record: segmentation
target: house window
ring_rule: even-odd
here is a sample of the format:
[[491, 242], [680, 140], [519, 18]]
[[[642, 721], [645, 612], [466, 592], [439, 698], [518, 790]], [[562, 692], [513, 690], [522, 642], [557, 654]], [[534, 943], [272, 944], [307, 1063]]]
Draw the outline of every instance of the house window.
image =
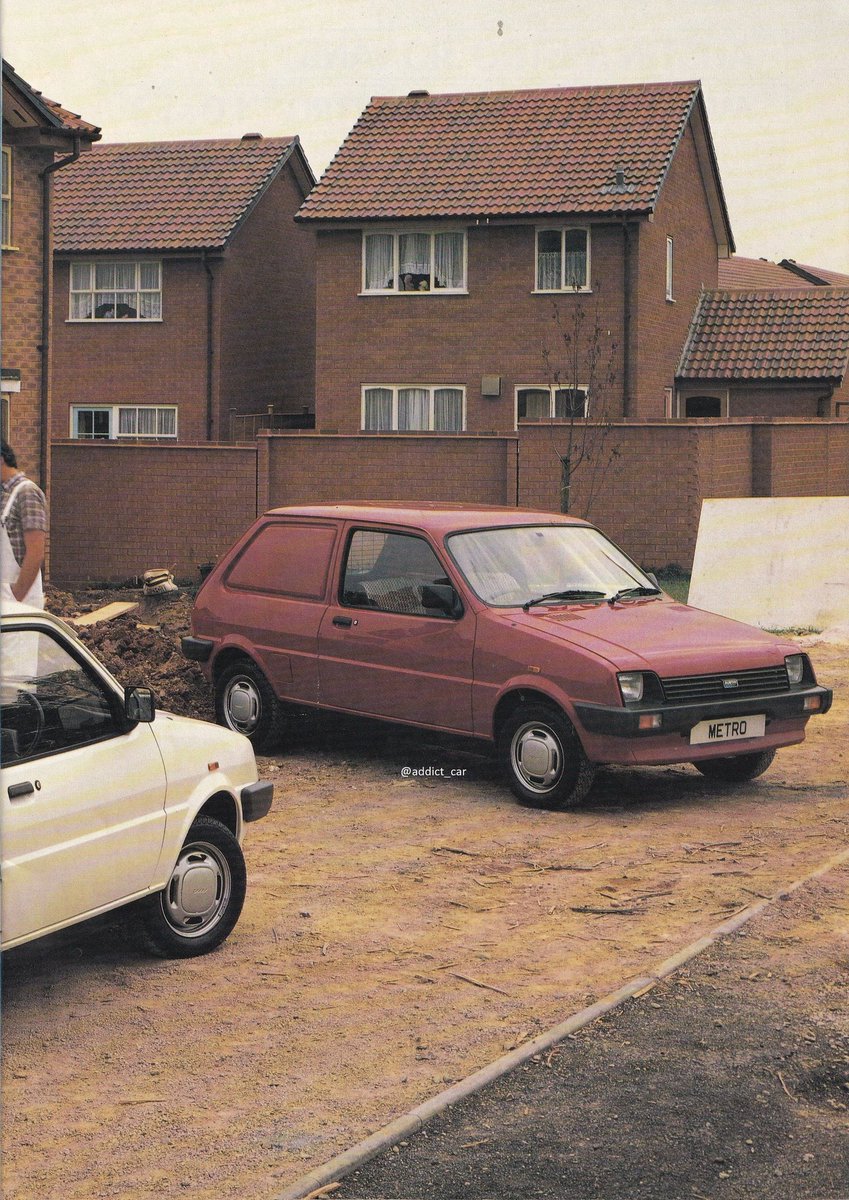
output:
[[363, 392], [362, 428], [366, 431], [377, 432], [408, 431], [459, 432], [464, 429], [464, 392], [462, 388], [430, 385], [414, 387], [398, 386], [366, 387]]
[[71, 412], [71, 437], [77, 439], [100, 440], [112, 440], [125, 437], [138, 438], [167, 438], [172, 439], [177, 437], [177, 406], [116, 406], [74, 406]]
[[547, 228], [536, 230], [536, 290], [541, 291], [584, 290], [589, 289], [589, 231], [585, 228]]
[[12, 153], [10, 147], [2, 146], [2, 246], [6, 248], [12, 246]]
[[666, 242], [666, 299], [670, 301], [674, 300], [673, 281], [673, 237], [667, 237]]
[[90, 262], [72, 262], [70, 272], [70, 320], [160, 320], [162, 313], [161, 262], [156, 261], [94, 261]]
[[425, 231], [383, 232], [363, 235], [363, 292], [391, 294], [397, 293], [462, 292], [466, 286], [466, 237], [464, 231], [429, 232]]
[[517, 388], [517, 422], [529, 422], [546, 420], [569, 421], [586, 417], [588, 410], [587, 398], [588, 394], [586, 387], [568, 388], [553, 386], [536, 386]]

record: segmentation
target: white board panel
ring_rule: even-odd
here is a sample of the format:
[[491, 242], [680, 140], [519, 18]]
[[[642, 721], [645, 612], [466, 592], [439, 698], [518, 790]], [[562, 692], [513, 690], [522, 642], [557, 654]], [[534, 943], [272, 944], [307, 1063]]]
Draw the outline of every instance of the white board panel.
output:
[[715, 499], [703, 500], [688, 602], [692, 605], [769, 629], [810, 628], [823, 630], [849, 622], [849, 497], [792, 497], [782, 498]]

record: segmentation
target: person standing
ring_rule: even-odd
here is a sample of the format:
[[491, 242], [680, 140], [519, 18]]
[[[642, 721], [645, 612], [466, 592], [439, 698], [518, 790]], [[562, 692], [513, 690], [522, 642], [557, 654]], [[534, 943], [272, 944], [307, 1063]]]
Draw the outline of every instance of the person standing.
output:
[[47, 522], [46, 499], [41, 489], [18, 468], [15, 453], [4, 438], [0, 446], [2, 478], [2, 504], [0, 508], [0, 596], [38, 608], [44, 608], [42, 574], [46, 544]]

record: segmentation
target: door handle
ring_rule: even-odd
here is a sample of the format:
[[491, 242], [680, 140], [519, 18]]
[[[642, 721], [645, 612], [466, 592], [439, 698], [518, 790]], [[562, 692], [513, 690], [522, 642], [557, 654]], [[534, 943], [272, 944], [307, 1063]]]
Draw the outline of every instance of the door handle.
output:
[[34, 794], [35, 789], [32, 783], [28, 781], [22, 783], [9, 786], [8, 791], [9, 800], [16, 800]]
[[355, 623], [352, 617], [336, 615], [332, 619], [332, 623], [334, 626], [345, 627], [345, 628], [350, 627]]

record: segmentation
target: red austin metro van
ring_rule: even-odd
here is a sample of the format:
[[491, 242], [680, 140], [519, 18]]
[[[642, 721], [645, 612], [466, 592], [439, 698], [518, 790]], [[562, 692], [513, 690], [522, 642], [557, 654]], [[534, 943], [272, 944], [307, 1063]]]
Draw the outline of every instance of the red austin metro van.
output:
[[277, 727], [286, 705], [312, 706], [485, 739], [497, 745], [512, 789], [522, 802], [542, 807], [564, 809], [586, 797], [597, 764], [661, 764], [690, 762], [708, 777], [731, 782], [753, 779], [767, 769], [778, 747], [801, 742], [809, 716], [827, 711], [833, 695], [817, 684], [810, 660], [792, 642], [746, 625], [676, 602], [595, 527], [571, 516], [484, 506], [373, 504], [321, 504], [272, 510], [260, 518], [219, 562], [196, 596], [191, 635], [181, 642], [185, 656], [202, 664], [215, 690], [218, 720], [261, 745]]

